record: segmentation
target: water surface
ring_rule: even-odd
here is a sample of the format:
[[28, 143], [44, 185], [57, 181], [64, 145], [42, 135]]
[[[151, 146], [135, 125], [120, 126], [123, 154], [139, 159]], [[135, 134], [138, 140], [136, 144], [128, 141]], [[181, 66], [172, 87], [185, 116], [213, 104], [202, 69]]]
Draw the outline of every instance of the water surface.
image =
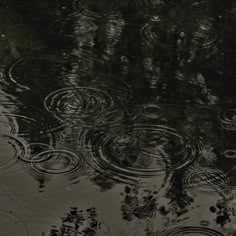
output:
[[235, 95], [236, 29], [236, 5], [234, 1], [202, 0], [124, 0], [75, 0], [27, 1], [5, 0], [0, 3], [0, 211], [0, 236], [170, 236], [185, 235], [232, 236], [236, 234], [236, 190], [236, 99]]

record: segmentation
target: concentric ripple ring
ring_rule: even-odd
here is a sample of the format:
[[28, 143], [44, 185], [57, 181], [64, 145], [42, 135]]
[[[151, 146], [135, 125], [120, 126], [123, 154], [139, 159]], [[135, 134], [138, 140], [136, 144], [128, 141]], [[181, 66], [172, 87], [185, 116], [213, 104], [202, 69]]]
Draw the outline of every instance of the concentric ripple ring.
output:
[[186, 227], [179, 227], [168, 230], [160, 234], [162, 236], [168, 236], [187, 235], [192, 236], [190, 235], [207, 236], [223, 236], [223, 234], [222, 233], [212, 229], [204, 227], [201, 227], [190, 226]]
[[[44, 102], [45, 107], [48, 111], [53, 113], [56, 118], [60, 121], [64, 121], [72, 117], [75, 113], [79, 114], [80, 109], [81, 111], [81, 116], [85, 116], [92, 113], [102, 112], [107, 105], [108, 107], [112, 106], [112, 101], [111, 97], [106, 94], [102, 91], [97, 89], [80, 87], [75, 88], [69, 88], [58, 90], [53, 92], [47, 96]], [[90, 104], [88, 104], [88, 100], [85, 99], [89, 96]], [[89, 95], [84, 94], [86, 91]], [[84, 99], [83, 94], [85, 97]]]
[[10, 171], [10, 167], [14, 167], [18, 161], [22, 159], [26, 159], [30, 155], [30, 151], [27, 144], [24, 140], [19, 138], [16, 136], [8, 134], [3, 134], [5, 135], [0, 135], [0, 148], [1, 152], [0, 157], [0, 166], [1, 172], [6, 171]]
[[184, 167], [196, 160], [198, 156], [198, 147], [190, 138], [176, 130], [165, 126], [136, 125], [124, 128], [125, 129], [113, 129], [110, 131], [100, 131], [89, 133], [87, 135], [87, 142], [86, 144], [89, 151], [89, 163], [93, 169], [107, 174], [112, 177], [115, 177], [134, 180], [147, 178], [165, 173], [165, 171], [176, 170]]
[[189, 173], [184, 176], [183, 181], [185, 188], [195, 188], [200, 189], [206, 192], [210, 192], [219, 190], [220, 191], [230, 189], [230, 180], [224, 173], [219, 170], [209, 169], [200, 169], [202, 170], [197, 170], [189, 171]]
[[13, 75], [13, 71], [16, 66], [20, 64], [24, 61], [24, 58], [20, 58], [16, 60], [9, 66], [9, 68], [7, 70], [7, 76], [10, 82], [14, 84], [19, 88], [23, 89], [24, 90], [29, 90], [31, 89], [27, 86], [21, 84], [15, 80]]
[[48, 150], [42, 152], [38, 154], [33, 157], [33, 161], [30, 164], [29, 168], [33, 171], [40, 174], [47, 174], [54, 175], [65, 174], [69, 174], [73, 173], [77, 171], [83, 167], [84, 161], [82, 157], [70, 151], [64, 150]]
[[[104, 88], [104, 89], [88, 87], [70, 87], [55, 91], [50, 94], [46, 97], [44, 101], [44, 105], [47, 111], [51, 112], [60, 122], [66, 122], [74, 120], [78, 122], [89, 124], [96, 124], [103, 123], [110, 118], [106, 116], [117, 110], [123, 103], [127, 102], [127, 96], [129, 96], [127, 92], [114, 89], [110, 88]], [[118, 91], [122, 96], [116, 94]], [[110, 90], [112, 90], [112, 96], [110, 91]], [[114, 96], [115, 93], [117, 96]]]
[[85, 19], [81, 19], [80, 21], [75, 24], [75, 33], [78, 35], [83, 35], [91, 32], [95, 32], [98, 28], [94, 22], [90, 20]]
[[232, 131], [236, 130], [236, 109], [230, 109], [224, 112], [221, 112], [218, 114], [218, 118], [221, 123], [222, 127], [226, 130], [230, 130]]
[[224, 156], [227, 158], [232, 159], [236, 159], [236, 150], [228, 149], [230, 150], [225, 150], [224, 152]]
[[[30, 143], [28, 146], [30, 150], [30, 155], [26, 156], [22, 156], [21, 155], [20, 160], [27, 163], [38, 163], [46, 161], [50, 159], [51, 158], [50, 155], [43, 155], [41, 156], [40, 155], [43, 152], [50, 150], [54, 151], [53, 147], [47, 144], [41, 143]], [[39, 155], [40, 156], [40, 157], [39, 159]]]

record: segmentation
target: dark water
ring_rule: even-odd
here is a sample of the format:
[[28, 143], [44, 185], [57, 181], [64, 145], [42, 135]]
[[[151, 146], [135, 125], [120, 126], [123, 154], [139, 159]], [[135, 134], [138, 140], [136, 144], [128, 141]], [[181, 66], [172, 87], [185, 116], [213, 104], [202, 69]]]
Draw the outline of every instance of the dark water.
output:
[[1, 0], [0, 5], [0, 193], [0, 236], [7, 236], [194, 236], [236, 236], [236, 95], [236, 2], [232, 0], [95, 0], [62, 0], [38, 1]]

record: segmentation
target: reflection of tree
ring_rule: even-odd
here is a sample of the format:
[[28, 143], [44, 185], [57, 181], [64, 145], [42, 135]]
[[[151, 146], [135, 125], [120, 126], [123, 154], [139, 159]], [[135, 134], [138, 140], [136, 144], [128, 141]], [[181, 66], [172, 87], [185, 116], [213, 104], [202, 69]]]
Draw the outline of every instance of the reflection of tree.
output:
[[113, 188], [114, 184], [115, 184], [113, 180], [109, 179], [108, 177], [101, 174], [96, 174], [95, 176], [91, 178], [91, 181], [99, 187], [102, 192], [104, 192]]
[[215, 206], [211, 206], [209, 209], [210, 211], [216, 215], [216, 223], [222, 226], [222, 227], [226, 224], [231, 222], [231, 218], [234, 217], [235, 217], [235, 210], [236, 209], [228, 207], [226, 202], [217, 202]]
[[131, 188], [127, 186], [126, 185], [124, 192], [124, 199], [122, 202], [121, 210], [123, 217], [124, 220], [131, 221], [135, 217], [139, 219], [143, 219], [150, 218], [154, 217], [157, 211], [157, 200], [156, 196], [157, 192], [153, 192], [148, 190], [142, 191], [136, 188]]
[[131, 221], [135, 219], [135, 218], [140, 219], [147, 219], [155, 217], [159, 214], [165, 217], [171, 217], [172, 214], [178, 217], [187, 212], [189, 207], [193, 201], [193, 200], [183, 188], [181, 184], [182, 176], [178, 173], [174, 173], [169, 184], [170, 185], [165, 194], [164, 197], [167, 197], [169, 200], [168, 204], [162, 204], [161, 199], [157, 199], [161, 196], [157, 196], [158, 192], [149, 190], [142, 190], [137, 187], [130, 187], [126, 186], [124, 191], [125, 192], [121, 194], [125, 197], [121, 203], [121, 210], [123, 219], [127, 221]]
[[183, 175], [184, 171], [180, 172], [173, 173], [172, 177], [170, 181], [170, 184], [165, 196], [169, 199], [170, 199], [169, 206], [169, 210], [173, 211], [177, 216], [181, 215], [186, 212], [188, 208], [193, 202], [193, 198], [189, 196], [187, 191], [183, 188], [182, 181]]
[[[231, 27], [234, 23], [233, 13], [228, 10], [233, 8], [233, 1], [229, 1], [224, 5], [219, 1], [204, 1], [204, 6], [199, 5], [198, 10], [190, 10], [189, 6], [194, 5], [194, 1], [165, 1], [145, 0], [136, 2], [130, 1], [109, 1], [105, 0], [97, 2], [92, 0], [88, 1], [79, 0], [42, 2], [37, 0], [29, 1], [20, 4], [15, 0], [9, 0], [1, 2], [1, 7], [16, 10], [16, 17], [13, 21], [13, 25], [22, 21], [30, 30], [30, 35], [23, 32], [21, 27], [7, 27], [5, 23], [7, 16], [1, 21], [4, 25], [0, 24], [0, 28], [7, 29], [7, 34], [12, 36], [1, 40], [2, 48], [6, 48], [16, 55], [20, 52], [28, 52], [29, 47], [34, 48], [50, 47], [51, 49], [72, 47], [71, 41], [64, 35], [57, 34], [62, 31], [67, 35], [73, 33], [73, 29], [67, 30], [77, 23], [72, 18], [67, 21], [71, 24], [65, 24], [67, 20], [67, 16], [84, 8], [106, 18], [110, 14], [117, 14], [125, 25], [116, 26], [119, 20], [111, 22], [104, 23], [102, 17], [95, 23], [99, 25], [99, 30], [92, 40], [94, 44], [92, 48], [93, 54], [102, 59], [102, 54], [107, 50], [113, 52], [105, 59], [106, 63], [90, 68], [95, 71], [101, 71], [105, 68], [105, 73], [113, 73], [117, 75], [121, 56], [125, 57], [128, 62], [129, 78], [134, 80], [133, 86], [141, 85], [140, 94], [144, 94], [146, 89], [150, 86], [150, 77], [155, 77], [155, 80], [161, 80], [157, 87], [161, 89], [163, 83], [168, 83], [168, 90], [167, 97], [174, 97], [171, 101], [179, 95], [182, 99], [186, 95], [190, 96], [195, 87], [186, 82], [182, 83], [177, 80], [176, 72], [180, 73], [187, 79], [196, 77], [196, 73], [200, 73], [207, 68], [203, 62], [206, 62], [207, 67], [214, 69], [219, 66], [218, 58], [208, 59], [205, 58], [206, 54], [201, 44], [204, 43], [204, 37], [199, 40], [194, 40], [194, 35], [202, 35], [208, 37], [211, 33], [212, 29], [224, 28], [222, 48], [226, 53], [226, 60], [222, 61], [226, 69], [224, 72], [230, 80], [234, 70], [231, 65], [230, 58], [233, 59], [234, 50], [232, 50], [235, 41], [229, 34], [235, 30]], [[153, 30], [158, 36], [155, 43], [149, 48], [147, 45], [143, 46], [140, 31], [141, 27], [154, 15], [160, 17], [160, 23], [154, 24]], [[158, 71], [158, 74], [147, 75], [151, 70], [146, 71], [145, 64], [148, 60], [152, 71]], [[86, 38], [84, 34], [72, 36], [81, 42], [81, 38]], [[62, 24], [54, 24], [58, 17], [63, 20]], [[208, 18], [213, 19], [216, 24], [211, 24]], [[110, 39], [109, 36], [113, 31], [117, 31]], [[79, 24], [83, 25], [85, 22], [79, 20]], [[221, 18], [218, 18], [219, 14], [223, 14]], [[205, 89], [197, 93], [204, 93]], [[32, 36], [31, 42], [27, 39]], [[62, 30], [64, 23], [66, 29]], [[202, 94], [204, 98], [208, 94]], [[227, 16], [224, 16], [225, 12], [227, 12]], [[3, 18], [5, 14], [0, 14]]]
[[96, 235], [96, 231], [100, 228], [100, 224], [97, 217], [97, 212], [95, 208], [90, 208], [86, 209], [86, 211], [82, 210], [79, 210], [79, 209], [75, 207], [71, 207], [70, 211], [66, 213], [64, 217], [61, 218], [62, 224], [59, 229], [53, 228], [51, 229], [50, 236], [70, 236], [79, 235], [90, 236], [94, 236]]

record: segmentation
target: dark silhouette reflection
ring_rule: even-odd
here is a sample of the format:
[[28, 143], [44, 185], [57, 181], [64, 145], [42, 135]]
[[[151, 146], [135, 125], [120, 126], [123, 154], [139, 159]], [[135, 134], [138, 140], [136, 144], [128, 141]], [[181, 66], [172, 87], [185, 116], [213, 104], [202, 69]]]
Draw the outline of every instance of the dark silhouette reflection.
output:
[[182, 183], [182, 177], [183, 173], [179, 172], [175, 172], [177, 173], [174, 173], [172, 177], [171, 176], [170, 184], [165, 196], [170, 200], [168, 204], [171, 210], [172, 208], [177, 216], [177, 217], [187, 212], [194, 200], [189, 194], [187, 190], [184, 187]]
[[121, 194], [124, 195], [124, 199], [121, 203], [121, 210], [123, 219], [129, 221], [133, 220], [133, 218], [144, 219], [155, 217], [156, 214], [158, 209], [157, 208], [157, 195], [156, 197], [157, 192], [153, 192], [148, 190], [139, 190], [138, 188], [134, 188], [127, 186], [126, 186], [124, 191], [125, 192]]
[[103, 192], [107, 191], [113, 188], [115, 184], [116, 183], [112, 180], [107, 178], [108, 177], [101, 174], [95, 174], [95, 176], [94, 176], [90, 179], [95, 185], [99, 187], [99, 189]]
[[231, 218], [235, 216], [235, 209], [231, 207], [228, 207], [226, 203], [222, 202], [217, 202], [215, 206], [211, 206], [209, 209], [214, 215], [215, 213], [216, 219], [215, 217], [216, 224], [220, 224], [222, 228], [225, 224], [231, 223]]
[[50, 234], [48, 235], [53, 236], [67, 236], [80, 235], [89, 236], [87, 235], [93, 236], [97, 235], [97, 231], [101, 228], [100, 223], [98, 219], [97, 212], [95, 208], [89, 208], [85, 210], [80, 210], [76, 207], [71, 207], [70, 211], [65, 214], [65, 216], [61, 218], [62, 225], [58, 229], [55, 227], [52, 228]]

